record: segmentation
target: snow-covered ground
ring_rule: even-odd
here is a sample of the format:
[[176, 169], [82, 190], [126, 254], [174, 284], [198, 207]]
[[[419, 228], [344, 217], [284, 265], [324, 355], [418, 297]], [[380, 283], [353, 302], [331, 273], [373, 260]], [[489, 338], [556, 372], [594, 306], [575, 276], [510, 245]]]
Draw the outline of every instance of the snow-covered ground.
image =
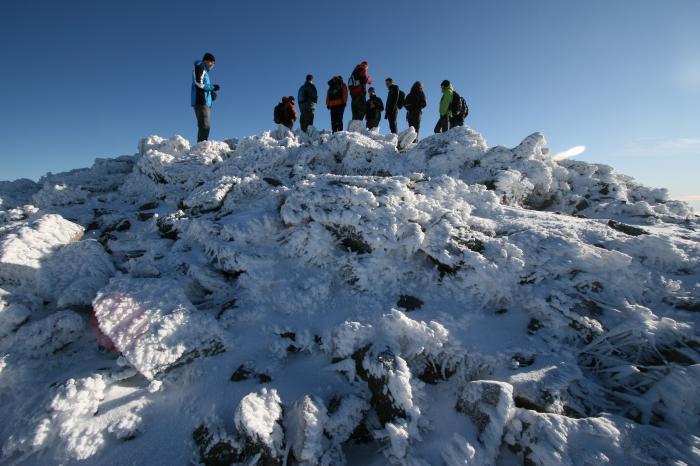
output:
[[517, 148], [489, 147], [481, 135], [466, 126], [413, 143], [411, 130], [396, 136], [368, 132], [354, 125], [351, 132], [301, 134], [283, 128], [238, 140], [204, 142], [193, 146], [183, 137], [142, 139], [136, 155], [97, 160], [91, 168], [44, 176], [38, 183], [26, 180], [0, 183], [0, 462], [4, 464], [105, 464], [498, 465], [700, 464], [700, 221], [686, 204], [668, 199], [666, 190], [643, 187], [608, 166], [550, 158], [542, 134], [529, 135]]

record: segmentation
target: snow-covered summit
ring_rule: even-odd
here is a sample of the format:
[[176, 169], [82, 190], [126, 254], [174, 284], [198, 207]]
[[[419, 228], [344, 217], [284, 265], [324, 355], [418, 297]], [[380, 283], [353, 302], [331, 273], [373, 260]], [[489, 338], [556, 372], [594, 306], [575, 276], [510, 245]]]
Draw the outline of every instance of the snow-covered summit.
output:
[[0, 403], [2, 462], [17, 464], [89, 463], [222, 464], [523, 464], [700, 464], [700, 403], [696, 394], [700, 381], [700, 222], [686, 204], [669, 199], [665, 189], [650, 189], [604, 165], [552, 159], [539, 132], [527, 137], [516, 148], [489, 147], [482, 136], [466, 126], [413, 143], [412, 129], [397, 136], [365, 131], [299, 133], [280, 128], [237, 140], [203, 142], [193, 146], [181, 136], [143, 138], [135, 155], [95, 161], [94, 167], [45, 176], [37, 183], [26, 180], [0, 183]]

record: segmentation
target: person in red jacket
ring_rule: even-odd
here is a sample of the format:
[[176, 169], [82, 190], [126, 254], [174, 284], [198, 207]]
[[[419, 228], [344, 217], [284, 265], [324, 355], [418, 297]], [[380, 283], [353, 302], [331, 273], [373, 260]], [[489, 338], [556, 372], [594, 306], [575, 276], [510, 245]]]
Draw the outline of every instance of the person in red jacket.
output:
[[353, 120], [363, 120], [366, 112], [366, 86], [372, 83], [372, 78], [367, 74], [368, 64], [365, 60], [355, 67], [348, 81], [348, 86], [352, 100], [351, 107]]
[[293, 95], [288, 97], [283, 97], [280, 103], [275, 107], [274, 118], [275, 116], [275, 123], [282, 124], [291, 130], [297, 118], [297, 113], [294, 105], [295, 101]]
[[348, 89], [341, 76], [336, 76], [328, 81], [329, 88], [327, 94], [326, 104], [331, 114], [331, 124], [333, 132], [342, 131], [343, 127], [343, 117], [348, 98]]

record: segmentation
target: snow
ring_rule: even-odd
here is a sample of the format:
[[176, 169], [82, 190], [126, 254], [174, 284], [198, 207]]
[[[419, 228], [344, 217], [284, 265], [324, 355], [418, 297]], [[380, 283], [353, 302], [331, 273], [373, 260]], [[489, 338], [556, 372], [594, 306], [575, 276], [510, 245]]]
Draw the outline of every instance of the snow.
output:
[[140, 279], [116, 277], [99, 292], [94, 302], [95, 313], [101, 330], [115, 345], [129, 362], [147, 378], [152, 379], [160, 374], [169, 367], [187, 357], [194, 357], [223, 350], [218, 331], [211, 319], [198, 314], [176, 282], [165, 279]]
[[9, 464], [161, 464], [202, 463], [338, 465], [349, 464], [700, 464], [700, 409], [695, 392], [700, 381], [700, 221], [686, 204], [670, 199], [666, 190], [646, 187], [608, 166], [552, 157], [541, 132], [532, 134], [515, 147], [490, 146], [473, 128], [461, 127], [414, 142], [415, 131], [386, 136], [354, 122], [349, 131], [300, 133], [281, 126], [250, 137], [193, 144], [179, 136], [143, 138], [133, 156], [96, 160], [92, 167], [47, 175], [38, 181], [0, 182], [0, 460]]

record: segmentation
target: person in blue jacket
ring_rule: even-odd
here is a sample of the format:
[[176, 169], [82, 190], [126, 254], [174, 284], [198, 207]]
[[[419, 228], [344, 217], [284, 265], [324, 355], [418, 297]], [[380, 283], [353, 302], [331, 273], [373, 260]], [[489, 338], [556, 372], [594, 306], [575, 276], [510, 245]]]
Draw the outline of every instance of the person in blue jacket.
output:
[[208, 139], [210, 130], [210, 120], [212, 101], [215, 100], [220, 87], [219, 85], [212, 85], [209, 77], [209, 73], [213, 68], [215, 64], [215, 57], [210, 53], [205, 53], [201, 61], [194, 62], [193, 78], [191, 92], [191, 104], [194, 110], [196, 116], [198, 129], [197, 142], [203, 141]]

